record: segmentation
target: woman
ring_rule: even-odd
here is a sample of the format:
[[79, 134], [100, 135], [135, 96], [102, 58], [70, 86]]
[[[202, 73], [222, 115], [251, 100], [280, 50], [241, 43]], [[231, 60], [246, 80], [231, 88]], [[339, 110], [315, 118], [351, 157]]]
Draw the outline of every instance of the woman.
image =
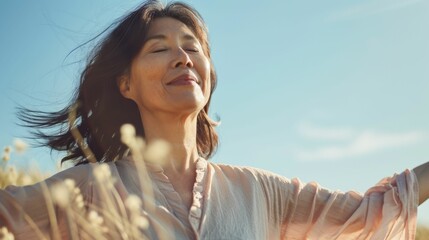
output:
[[[94, 237], [94, 235], [77, 235], [79, 231], [68, 220], [69, 212], [65, 211], [59, 200], [55, 209], [49, 207], [44, 189], [55, 189], [56, 184], [65, 179], [73, 179], [72, 188], [77, 187], [82, 194], [84, 206], [101, 211], [108, 205], [99, 179], [105, 180], [106, 185], [111, 184], [118, 193], [118, 202], [124, 200], [128, 210], [140, 211], [140, 205], [136, 208], [130, 207], [129, 195], [138, 196], [145, 201], [144, 215], [150, 222], [139, 229], [150, 239], [380, 239], [412, 239], [415, 231], [416, 207], [429, 197], [429, 163], [390, 178], [385, 179], [362, 196], [353, 192], [344, 193], [325, 190], [314, 183], [304, 184], [295, 179], [291, 180], [262, 170], [209, 163], [206, 159], [210, 158], [216, 150], [218, 139], [214, 128], [217, 124], [208, 117], [210, 98], [216, 86], [216, 75], [211, 60], [206, 28], [200, 15], [193, 8], [181, 3], [173, 3], [164, 7], [156, 1], [149, 1], [122, 19], [96, 48], [81, 76], [81, 82], [73, 102], [63, 111], [45, 114], [40, 112], [22, 112], [22, 118], [32, 127], [42, 127], [62, 126], [56, 134], [40, 134], [49, 147], [70, 152], [62, 161], [73, 161], [77, 166], [60, 173], [39, 184], [23, 187], [10, 187], [0, 192], [0, 225], [5, 226], [19, 239], [38, 238], [43, 235], [61, 236], [65, 238]], [[139, 166], [142, 162], [134, 154], [131, 158], [128, 149], [133, 150], [132, 143], [128, 146], [121, 142], [120, 127], [128, 122], [135, 126], [137, 134], [143, 137], [150, 144], [161, 138], [169, 143], [170, 151], [165, 163], [146, 162], [143, 168], [147, 167], [150, 179], [153, 183], [153, 198], [143, 189], [145, 182], [140, 180]], [[98, 165], [90, 163], [94, 159], [107, 165], [115, 183], [109, 183], [108, 177], [100, 177], [100, 171], [92, 171]], [[123, 236], [124, 229], [107, 228], [105, 236]], [[76, 121], [72, 121], [73, 128], [68, 129], [70, 107], [75, 107]], [[52, 231], [53, 221], [57, 221], [58, 229]], [[109, 205], [122, 209], [116, 202]]]

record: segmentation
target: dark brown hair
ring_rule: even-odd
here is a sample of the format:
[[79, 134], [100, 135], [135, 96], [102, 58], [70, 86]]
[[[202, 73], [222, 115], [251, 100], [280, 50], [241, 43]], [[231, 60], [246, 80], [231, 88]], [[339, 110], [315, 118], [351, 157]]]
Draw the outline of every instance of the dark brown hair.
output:
[[[133, 11], [117, 21], [104, 31], [106, 35], [93, 50], [81, 75], [79, 87], [75, 90], [74, 97], [70, 104], [62, 110], [55, 112], [46, 112], [23, 109], [19, 111], [18, 115], [25, 125], [37, 129], [34, 133], [36, 139], [42, 139], [42, 145], [60, 151], [67, 151], [68, 155], [63, 158], [62, 162], [70, 160], [77, 165], [88, 161], [69, 129], [68, 115], [71, 107], [78, 103], [76, 111], [77, 116], [76, 127], [82, 135], [85, 145], [90, 148], [98, 162], [107, 162], [119, 159], [126, 153], [127, 148], [120, 140], [119, 128], [126, 123], [132, 123], [136, 128], [137, 135], [145, 136], [137, 105], [132, 101], [125, 98], [121, 95], [117, 86], [117, 79], [128, 71], [132, 61], [137, 55], [144, 44], [148, 29], [153, 20], [162, 17], [170, 17], [182, 22], [192, 30], [200, 42], [207, 57], [211, 60], [207, 29], [203, 20], [199, 13], [187, 4], [178, 2], [170, 3], [164, 6], [159, 1], [147, 1]], [[201, 157], [210, 158], [214, 153], [218, 144], [218, 136], [214, 128], [216, 124], [208, 115], [211, 96], [209, 101], [197, 116], [197, 148]], [[217, 81], [215, 71], [211, 61], [211, 94], [215, 89]], [[55, 131], [50, 130], [56, 127]]]

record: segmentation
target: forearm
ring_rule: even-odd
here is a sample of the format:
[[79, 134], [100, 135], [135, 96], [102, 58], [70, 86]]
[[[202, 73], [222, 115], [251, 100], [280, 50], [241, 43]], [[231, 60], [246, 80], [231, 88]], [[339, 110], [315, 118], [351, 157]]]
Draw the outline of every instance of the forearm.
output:
[[413, 169], [413, 170], [417, 177], [419, 188], [419, 205], [429, 198], [429, 162], [427, 162], [423, 164]]

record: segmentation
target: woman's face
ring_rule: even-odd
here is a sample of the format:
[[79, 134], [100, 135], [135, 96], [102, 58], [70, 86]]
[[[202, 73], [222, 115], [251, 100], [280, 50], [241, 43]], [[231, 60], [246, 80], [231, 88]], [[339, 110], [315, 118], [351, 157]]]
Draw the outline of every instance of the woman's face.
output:
[[194, 34], [184, 23], [169, 17], [155, 19], [151, 24], [147, 36], [147, 40], [137, 56], [133, 61], [129, 75], [120, 81], [120, 88], [122, 95], [136, 102], [142, 115], [149, 113], [158, 113], [163, 112], [170, 113], [187, 114], [198, 113], [206, 104], [210, 95], [210, 61], [206, 56], [200, 43]]

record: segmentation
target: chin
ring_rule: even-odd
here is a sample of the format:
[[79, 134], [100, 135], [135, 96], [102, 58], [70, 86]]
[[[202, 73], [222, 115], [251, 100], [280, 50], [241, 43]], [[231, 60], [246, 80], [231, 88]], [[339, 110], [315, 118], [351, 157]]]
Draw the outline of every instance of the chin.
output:
[[206, 103], [205, 101], [178, 101], [173, 104], [172, 104], [174, 108], [174, 111], [177, 111], [179, 113], [190, 113], [188, 114], [195, 113], [199, 113], [204, 107]]

